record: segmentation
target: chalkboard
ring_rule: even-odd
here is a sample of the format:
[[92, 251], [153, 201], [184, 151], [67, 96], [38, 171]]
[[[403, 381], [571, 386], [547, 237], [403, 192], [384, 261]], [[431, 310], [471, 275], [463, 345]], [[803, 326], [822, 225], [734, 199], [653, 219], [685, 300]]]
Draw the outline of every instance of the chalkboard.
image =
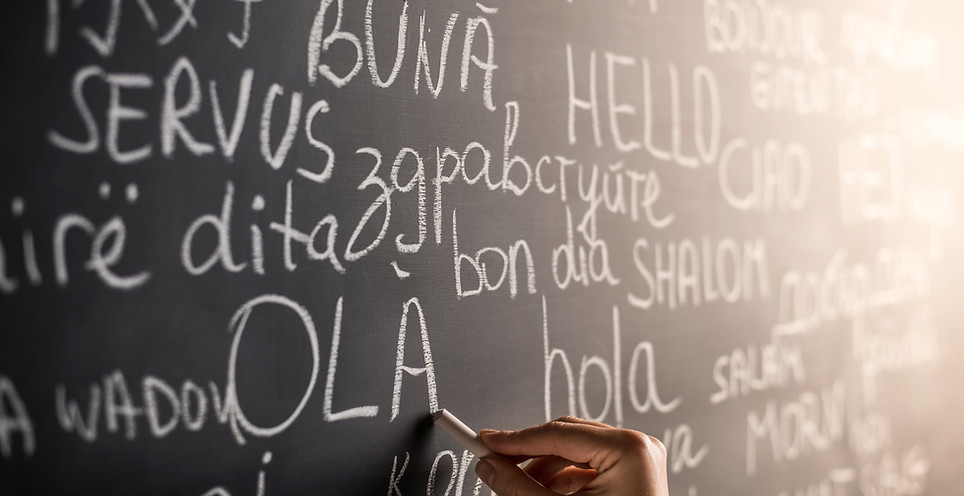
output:
[[736, 0], [429, 1], [425, 0], [48, 0], [5, 4], [0, 125], [0, 491], [4, 494], [174, 494], [218, 496], [297, 494], [491, 494], [473, 474], [475, 458], [430, 424], [429, 412], [446, 407], [474, 428], [520, 428], [570, 414], [651, 433], [667, 445], [672, 494], [904, 495], [960, 493], [962, 308], [961, 163], [964, 130], [958, 6], [947, 2]]

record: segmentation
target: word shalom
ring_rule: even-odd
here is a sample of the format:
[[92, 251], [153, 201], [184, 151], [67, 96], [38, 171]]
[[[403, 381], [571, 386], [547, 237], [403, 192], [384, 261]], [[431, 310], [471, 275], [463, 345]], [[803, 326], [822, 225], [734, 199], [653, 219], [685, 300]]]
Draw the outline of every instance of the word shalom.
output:
[[664, 306], [672, 310], [684, 306], [698, 306], [719, 301], [730, 303], [768, 297], [770, 293], [766, 244], [762, 239], [746, 241], [741, 244], [731, 238], [724, 238], [716, 242], [704, 237], [700, 242], [689, 239], [666, 243], [652, 243], [644, 238], [638, 238], [633, 244], [633, 260], [642, 284], [637, 286], [643, 290], [627, 293], [628, 302], [634, 307], [647, 310], [655, 306]]

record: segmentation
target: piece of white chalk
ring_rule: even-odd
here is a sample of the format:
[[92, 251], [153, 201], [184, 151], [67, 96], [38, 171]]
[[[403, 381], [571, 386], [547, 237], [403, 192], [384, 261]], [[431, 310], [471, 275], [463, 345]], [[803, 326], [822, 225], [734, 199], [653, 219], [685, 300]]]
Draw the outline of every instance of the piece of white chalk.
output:
[[480, 458], [492, 456], [495, 454], [481, 441], [478, 434], [445, 409], [431, 413], [434, 424], [438, 426], [451, 437], [464, 447]]

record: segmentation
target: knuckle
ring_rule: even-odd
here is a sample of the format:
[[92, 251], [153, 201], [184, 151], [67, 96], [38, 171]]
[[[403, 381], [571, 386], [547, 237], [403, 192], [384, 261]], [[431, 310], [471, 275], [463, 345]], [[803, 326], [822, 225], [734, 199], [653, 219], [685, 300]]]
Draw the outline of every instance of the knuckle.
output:
[[648, 436], [650, 443], [650, 451], [658, 455], [659, 459], [664, 460], [667, 458], [667, 450], [665, 446], [662, 441], [657, 438], [653, 436]]
[[660, 440], [654, 437], [638, 431], [627, 429], [620, 429], [618, 432], [618, 442], [628, 452], [640, 456], [653, 458], [666, 459], [666, 448]]
[[573, 417], [564, 416], [552, 421], [545, 424], [545, 427], [559, 433], [571, 432], [576, 425], [569, 420]]
[[627, 429], [620, 429], [619, 431], [620, 441], [623, 446], [634, 451], [644, 449], [647, 447], [648, 440], [648, 436], [638, 431]]

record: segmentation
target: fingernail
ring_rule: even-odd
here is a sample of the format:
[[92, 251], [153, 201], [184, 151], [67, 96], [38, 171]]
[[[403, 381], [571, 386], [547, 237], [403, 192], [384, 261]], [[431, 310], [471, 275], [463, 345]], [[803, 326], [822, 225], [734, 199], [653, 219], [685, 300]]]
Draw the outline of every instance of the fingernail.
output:
[[491, 463], [484, 459], [479, 459], [476, 465], [475, 469], [476, 473], [479, 477], [487, 486], [491, 487], [491, 483], [494, 476], [494, 467]]
[[480, 431], [480, 435], [483, 436], [492, 435], [499, 432], [499, 431], [492, 429], [481, 429]]

